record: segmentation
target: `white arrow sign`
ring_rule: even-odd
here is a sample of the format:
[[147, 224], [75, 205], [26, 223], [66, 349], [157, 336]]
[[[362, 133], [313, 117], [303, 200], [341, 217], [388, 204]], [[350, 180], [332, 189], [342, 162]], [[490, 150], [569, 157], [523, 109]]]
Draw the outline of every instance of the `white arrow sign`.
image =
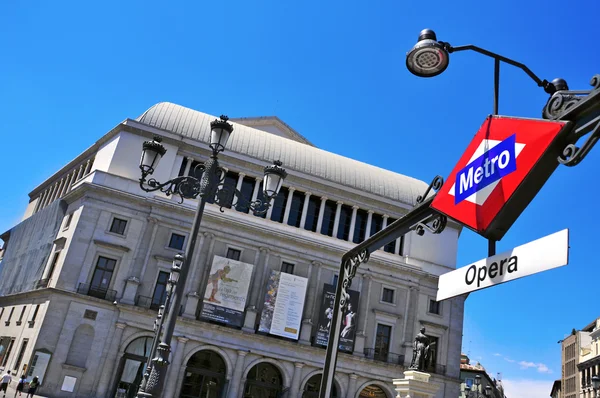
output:
[[569, 234], [567, 229], [547, 236], [515, 248], [509, 251], [480, 260], [472, 264], [447, 273], [440, 276], [437, 297], [437, 302], [456, 296], [478, 290], [568, 264]]

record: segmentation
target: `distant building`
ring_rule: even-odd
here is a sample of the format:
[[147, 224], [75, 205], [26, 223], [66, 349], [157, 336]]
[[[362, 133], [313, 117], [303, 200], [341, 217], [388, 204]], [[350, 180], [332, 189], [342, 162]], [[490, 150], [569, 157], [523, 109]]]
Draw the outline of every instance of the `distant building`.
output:
[[550, 394], [551, 398], [562, 398], [561, 391], [561, 380], [559, 379], [560, 380], [555, 380], [553, 384], [552, 389]]
[[[470, 358], [465, 354], [461, 354], [460, 374], [461, 386], [460, 398], [476, 398], [477, 396], [476, 391], [485, 396], [486, 387], [491, 386], [491, 393], [490, 398], [505, 398], [503, 386], [501, 380], [493, 378], [489, 375], [483, 366], [478, 361], [475, 365], [470, 364]], [[476, 384], [477, 376], [480, 376], [480, 384], [478, 390]]]
[[[574, 329], [571, 334], [562, 340], [562, 351], [561, 358], [562, 368], [561, 389], [563, 398], [574, 398], [591, 397], [594, 395], [583, 395], [584, 389], [587, 390], [591, 382], [591, 374], [589, 381], [582, 376], [588, 372], [584, 370], [580, 371], [579, 366], [582, 358], [581, 353], [583, 347], [589, 347], [592, 341], [589, 333], [596, 328], [596, 320], [582, 329], [578, 331]], [[589, 357], [586, 354], [586, 362]]]
[[599, 340], [600, 336], [600, 319], [597, 319], [584, 329], [590, 331], [582, 334], [581, 345], [579, 352], [579, 360], [577, 366], [579, 373], [581, 385], [580, 397], [585, 398], [594, 398], [594, 393], [591, 382], [592, 376], [599, 374], [600, 368]]

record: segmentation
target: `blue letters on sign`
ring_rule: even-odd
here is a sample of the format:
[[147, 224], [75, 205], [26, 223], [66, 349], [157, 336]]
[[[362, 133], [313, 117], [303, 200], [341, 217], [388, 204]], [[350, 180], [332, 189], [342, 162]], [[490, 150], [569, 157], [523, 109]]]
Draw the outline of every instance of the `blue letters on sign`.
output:
[[509, 137], [474, 160], [457, 173], [455, 184], [455, 204], [459, 203], [471, 195], [516, 170], [516, 159], [515, 152], [516, 134]]

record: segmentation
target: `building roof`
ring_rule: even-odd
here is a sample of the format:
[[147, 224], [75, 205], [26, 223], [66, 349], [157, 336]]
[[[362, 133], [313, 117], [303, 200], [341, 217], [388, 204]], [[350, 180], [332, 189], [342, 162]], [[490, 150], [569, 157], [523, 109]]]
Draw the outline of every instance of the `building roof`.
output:
[[[285, 168], [321, 178], [398, 202], [414, 205], [418, 196], [424, 193], [428, 186], [425, 182], [319, 149], [309, 145], [237, 123], [233, 119], [234, 131], [227, 145], [229, 151], [242, 153], [269, 163], [275, 160], [281, 160]], [[167, 131], [208, 144], [210, 136], [210, 123], [216, 117], [168, 102], [162, 102], [151, 107], [135, 120], [152, 127]]]
[[550, 396], [554, 396], [555, 393], [561, 390], [561, 380], [559, 379], [554, 381], [550, 395]]

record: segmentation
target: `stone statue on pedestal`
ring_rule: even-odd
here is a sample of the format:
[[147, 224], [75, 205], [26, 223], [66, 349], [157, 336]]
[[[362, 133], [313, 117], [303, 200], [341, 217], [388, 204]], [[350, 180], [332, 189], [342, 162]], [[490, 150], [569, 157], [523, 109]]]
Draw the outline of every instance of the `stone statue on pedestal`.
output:
[[425, 371], [430, 358], [430, 352], [431, 344], [429, 343], [429, 339], [425, 334], [426, 328], [422, 327], [419, 334], [416, 335], [413, 345], [413, 352], [412, 361], [409, 369], [421, 371]]

